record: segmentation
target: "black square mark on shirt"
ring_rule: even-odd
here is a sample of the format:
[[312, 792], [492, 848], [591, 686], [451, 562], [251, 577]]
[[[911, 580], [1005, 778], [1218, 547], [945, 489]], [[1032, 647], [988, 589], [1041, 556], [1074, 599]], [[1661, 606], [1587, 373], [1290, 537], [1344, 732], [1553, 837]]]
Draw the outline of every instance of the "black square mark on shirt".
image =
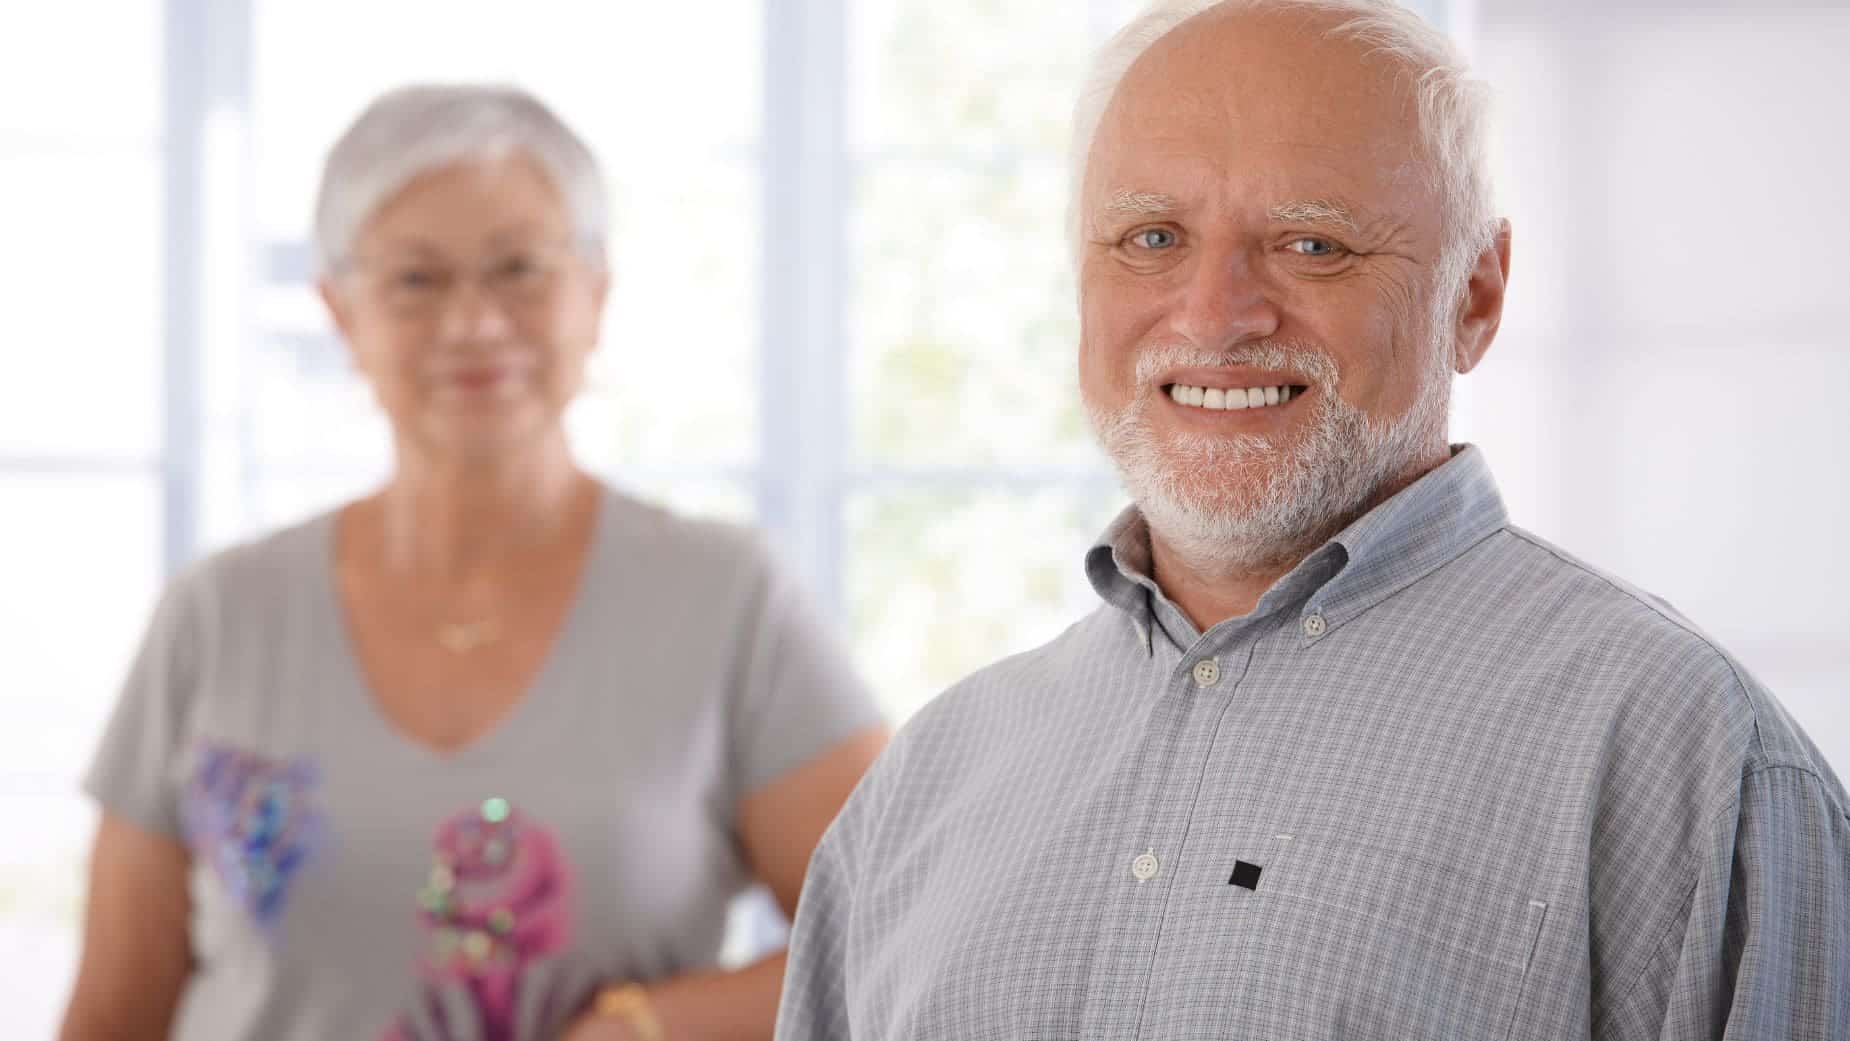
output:
[[1256, 890], [1262, 871], [1262, 867], [1242, 860], [1237, 860], [1228, 884], [1251, 890]]

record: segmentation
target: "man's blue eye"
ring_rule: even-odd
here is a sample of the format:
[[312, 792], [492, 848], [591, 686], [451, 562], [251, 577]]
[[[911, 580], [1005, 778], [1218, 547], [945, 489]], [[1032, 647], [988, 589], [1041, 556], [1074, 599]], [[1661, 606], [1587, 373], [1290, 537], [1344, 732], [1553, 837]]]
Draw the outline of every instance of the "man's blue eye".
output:
[[1168, 229], [1152, 228], [1135, 233], [1132, 238], [1133, 243], [1144, 249], [1165, 249], [1175, 245], [1176, 235]]
[[1329, 256], [1338, 252], [1338, 247], [1330, 241], [1316, 238], [1304, 238], [1293, 241], [1289, 246], [1293, 251], [1308, 256]]

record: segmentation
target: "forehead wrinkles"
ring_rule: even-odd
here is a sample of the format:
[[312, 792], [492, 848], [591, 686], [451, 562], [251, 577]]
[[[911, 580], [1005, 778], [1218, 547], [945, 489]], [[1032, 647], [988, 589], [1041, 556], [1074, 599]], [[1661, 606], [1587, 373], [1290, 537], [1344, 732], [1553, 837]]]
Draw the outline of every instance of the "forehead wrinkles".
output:
[[1135, 102], [1114, 108], [1099, 129], [1087, 167], [1085, 188], [1091, 195], [1093, 208], [1113, 214], [1138, 215], [1175, 209], [1177, 198], [1171, 186], [1201, 188], [1234, 180], [1244, 188], [1276, 192], [1268, 206], [1290, 200], [1327, 201], [1370, 193], [1370, 187], [1394, 188], [1425, 180], [1426, 167], [1415, 140], [1364, 128], [1355, 133], [1341, 132], [1313, 117], [1298, 120], [1276, 113], [1253, 117], [1219, 104], [1208, 105], [1198, 100], [1173, 106]]
[[[1203, 208], [1217, 212], [1230, 205], [1261, 219], [1301, 221], [1373, 234], [1383, 222], [1423, 225], [1435, 177], [1414, 117], [1414, 98], [1397, 63], [1361, 49], [1353, 41], [1323, 37], [1321, 21], [1241, 15], [1199, 19], [1149, 48], [1127, 71], [1101, 117], [1079, 191], [1084, 221], [1173, 216]], [[1320, 213], [1278, 208], [1293, 202], [1347, 203]]]
[[1258, 142], [1253, 149], [1222, 149], [1219, 155], [1158, 146], [1144, 150], [1141, 143], [1118, 139], [1116, 153], [1095, 158], [1085, 190], [1083, 214], [1088, 221], [1164, 219], [1241, 213], [1270, 224], [1307, 224], [1382, 239], [1425, 227], [1427, 215], [1439, 216], [1432, 170], [1418, 158], [1376, 150], [1377, 162], [1367, 154], [1346, 149], [1333, 150], [1291, 142]]
[[1417, 141], [1417, 89], [1402, 62], [1360, 41], [1328, 33], [1342, 18], [1312, 11], [1245, 10], [1236, 5], [1197, 14], [1151, 45], [1127, 69], [1107, 105], [1098, 137], [1115, 136], [1119, 142], [1145, 148], [1167, 144], [1218, 152], [1231, 145], [1287, 140], [1339, 148], [1356, 161], [1396, 163], [1408, 157], [1405, 147]]

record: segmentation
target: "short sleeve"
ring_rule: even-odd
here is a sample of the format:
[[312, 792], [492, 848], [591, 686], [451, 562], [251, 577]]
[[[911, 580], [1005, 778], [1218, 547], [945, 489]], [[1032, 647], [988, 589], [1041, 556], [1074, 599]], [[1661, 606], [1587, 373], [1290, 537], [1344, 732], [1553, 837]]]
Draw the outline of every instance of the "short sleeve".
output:
[[825, 622], [797, 582], [781, 569], [759, 539], [750, 539], [746, 565], [752, 574], [741, 626], [742, 650], [734, 674], [735, 689], [730, 722], [730, 753], [735, 801], [805, 763], [859, 731], [884, 723], [870, 692], [853, 669], [836, 633]]
[[1717, 818], [1709, 850], [1698, 866], [1686, 909], [1655, 960], [1599, 1036], [1614, 1039], [1714, 1038], [1737, 1041], [1826, 1041], [1850, 1033], [1850, 823], [1839, 786], [1826, 775], [1788, 765], [1753, 768], [1743, 777], [1736, 805]]
[[183, 833], [180, 806], [178, 757], [182, 754], [185, 723], [199, 675], [201, 629], [198, 606], [199, 571], [194, 571], [171, 582], [158, 604], [83, 781], [83, 788], [107, 811], [149, 831], [179, 839]]

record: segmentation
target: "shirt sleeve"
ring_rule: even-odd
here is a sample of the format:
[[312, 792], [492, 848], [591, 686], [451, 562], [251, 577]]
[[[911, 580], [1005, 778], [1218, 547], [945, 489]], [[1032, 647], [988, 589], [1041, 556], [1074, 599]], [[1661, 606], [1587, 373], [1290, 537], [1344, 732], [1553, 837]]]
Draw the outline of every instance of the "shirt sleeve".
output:
[[776, 1041], [850, 1041], [852, 1034], [847, 992], [846, 939], [852, 892], [852, 878], [845, 847], [844, 825], [839, 819], [824, 836], [808, 866], [792, 932], [775, 1035]]
[[1609, 1024], [1608, 1038], [1743, 1041], [1823, 1041], [1850, 1036], [1850, 819], [1837, 786], [1807, 767], [1763, 764], [1744, 773], [1737, 802], [1715, 820], [1712, 848], [1696, 870], [1687, 911]]
[[178, 759], [183, 752], [185, 721], [199, 676], [201, 628], [199, 622], [197, 572], [175, 579], [162, 594], [81, 785], [104, 811], [127, 820], [148, 831], [178, 839], [183, 837]]
[[796, 581], [781, 569], [759, 540], [749, 542], [748, 567], [753, 574], [744, 621], [745, 642], [735, 675], [736, 695], [731, 716], [730, 746], [735, 800], [750, 793], [860, 731], [884, 722], [871, 694], [851, 666], [837, 636], [823, 621]]

